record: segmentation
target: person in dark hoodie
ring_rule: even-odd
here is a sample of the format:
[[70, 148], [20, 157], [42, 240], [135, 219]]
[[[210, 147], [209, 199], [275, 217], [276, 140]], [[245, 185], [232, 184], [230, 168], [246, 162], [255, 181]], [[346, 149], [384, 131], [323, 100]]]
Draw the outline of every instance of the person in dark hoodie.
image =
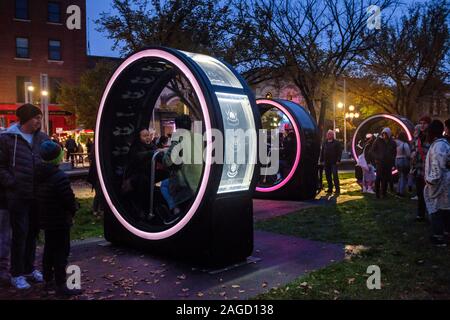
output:
[[5, 189], [10, 214], [12, 234], [11, 247], [11, 284], [18, 289], [27, 289], [31, 286], [26, 279], [37, 282], [43, 282], [43, 276], [34, 266], [36, 242], [39, 231], [36, 208], [34, 175], [36, 166], [41, 162], [39, 147], [42, 142], [50, 138], [40, 130], [42, 118], [42, 110], [31, 104], [24, 104], [17, 109], [16, 114], [20, 121], [8, 128], [6, 132], [0, 135], [0, 180]]
[[46, 141], [41, 144], [40, 151], [42, 162], [36, 169], [36, 196], [38, 204], [40, 228], [44, 230], [45, 236], [45, 241], [43, 259], [43, 276], [46, 283], [46, 288], [50, 290], [53, 285], [53, 280], [56, 286], [56, 290], [59, 295], [76, 295], [82, 292], [79, 290], [67, 288], [66, 281], [66, 270], [68, 258], [70, 251], [70, 229], [73, 223], [73, 218], [78, 208], [74, 194], [71, 188], [69, 178], [59, 167], [59, 165], [65, 154], [59, 145], [51, 141]]
[[[373, 144], [370, 151], [371, 157], [375, 163], [376, 169], [376, 173], [375, 188], [377, 198], [386, 197], [387, 193], [387, 187], [392, 178], [392, 169], [395, 164], [396, 152], [397, 146], [395, 142], [392, 138], [392, 133], [390, 128], [384, 128]], [[381, 187], [381, 195], [380, 192], [380, 185]]]

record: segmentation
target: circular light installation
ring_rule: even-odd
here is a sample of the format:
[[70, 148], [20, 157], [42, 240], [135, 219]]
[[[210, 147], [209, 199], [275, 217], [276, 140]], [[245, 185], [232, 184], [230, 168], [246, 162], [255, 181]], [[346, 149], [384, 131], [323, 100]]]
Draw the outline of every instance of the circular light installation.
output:
[[260, 99], [256, 101], [258, 105], [267, 105], [275, 107], [288, 117], [289, 120], [293, 127], [296, 139], [296, 153], [294, 163], [291, 168], [288, 175], [279, 183], [271, 187], [256, 187], [256, 191], [261, 192], [272, 192], [277, 190], [281, 188], [287, 184], [292, 178], [300, 162], [301, 152], [301, 141], [299, 129], [293, 116], [283, 105], [274, 100]]
[[160, 240], [172, 236], [184, 227], [192, 217], [198, 208], [201, 200], [204, 195], [208, 181], [210, 172], [212, 153], [211, 148], [212, 144], [211, 127], [211, 122], [204, 95], [197, 80], [191, 70], [176, 56], [168, 52], [156, 49], [149, 49], [137, 53], [131, 56], [119, 66], [112, 76], [106, 87], [100, 103], [96, 126], [95, 148], [96, 154], [99, 154], [99, 145], [98, 141], [101, 141], [99, 134], [101, 130], [101, 126], [103, 111], [107, 98], [113, 85], [119, 76], [124, 70], [135, 62], [146, 57], [159, 58], [174, 64], [187, 78], [194, 88], [196, 94], [199, 98], [201, 108], [203, 115], [206, 128], [206, 155], [204, 172], [198, 193], [192, 206], [183, 218], [177, 224], [165, 231], [153, 233], [140, 230], [129, 223], [121, 214], [112, 201], [106, 188], [102, 168], [100, 161], [100, 157], [96, 158], [97, 164], [99, 181], [106, 201], [117, 219], [128, 230], [135, 235], [142, 238], [150, 240]]
[[[357, 142], [356, 140], [359, 133], [364, 126], [373, 121], [378, 119], [383, 120], [390, 120], [394, 122], [402, 128], [405, 132], [409, 141], [413, 141], [413, 136], [410, 130], [413, 130], [413, 126], [408, 119], [396, 115], [386, 114], [376, 114], [364, 120], [357, 128], [353, 136], [352, 143], [352, 151], [354, 159], [358, 159], [358, 155], [356, 151], [356, 146]], [[393, 174], [399, 173], [397, 169], [393, 170]]]
[[[292, 101], [280, 99], [259, 99], [256, 101], [262, 115], [266, 113], [275, 111], [281, 113], [280, 121], [274, 126], [271, 129], [284, 125], [292, 129], [290, 140], [289, 147], [284, 161], [283, 170], [281, 164], [281, 159], [276, 181], [272, 184], [260, 181], [260, 185], [257, 185], [255, 197], [271, 199], [302, 200], [313, 199], [316, 194], [318, 178], [316, 174], [320, 149], [320, 142], [319, 131], [314, 120], [306, 109]], [[264, 167], [261, 172], [261, 177], [265, 179], [264, 171]], [[284, 124], [282, 118], [285, 118]]]
[[[104, 91], [100, 104], [96, 123], [95, 142], [96, 163], [100, 186], [107, 205], [105, 212], [105, 239], [115, 243], [126, 243], [179, 257], [196, 257], [209, 263], [229, 263], [249, 256], [253, 248], [252, 195], [258, 178], [255, 172], [257, 149], [257, 130], [260, 122], [256, 104], [250, 89], [242, 78], [227, 64], [208, 56], [159, 47], [142, 50], [129, 56], [113, 73]], [[161, 180], [161, 187], [154, 182], [158, 153], [165, 154], [163, 150], [151, 154], [151, 177], [148, 190], [135, 188], [138, 192], [128, 197], [127, 168], [133, 168], [133, 153], [134, 141], [139, 146], [142, 130], [148, 128], [154, 119], [156, 105], [174, 98], [166, 92], [174, 93], [183, 100], [184, 106], [176, 112], [201, 121], [200, 125], [204, 155], [200, 170], [196, 189], [189, 194], [182, 194], [181, 214], [175, 219], [163, 219], [157, 209], [173, 207], [163, 191], [163, 183], [171, 179]], [[213, 161], [213, 134], [220, 132], [223, 136], [223, 155], [236, 155], [236, 138], [228, 138], [225, 133], [228, 128], [249, 133], [242, 142], [246, 162], [229, 164]], [[136, 202], [141, 194], [149, 197], [150, 201], [139, 207]], [[169, 192], [173, 197], [180, 196], [180, 190], [172, 188]], [[195, 164], [183, 163], [180, 168], [188, 170]], [[202, 150], [194, 150], [194, 154], [203, 154]], [[142, 166], [147, 170], [149, 164], [145, 161]], [[148, 215], [143, 218], [137, 214], [142, 212]], [[172, 139], [182, 130], [175, 130]], [[154, 188], [159, 191], [154, 197]], [[182, 87], [174, 87], [177, 82]]]

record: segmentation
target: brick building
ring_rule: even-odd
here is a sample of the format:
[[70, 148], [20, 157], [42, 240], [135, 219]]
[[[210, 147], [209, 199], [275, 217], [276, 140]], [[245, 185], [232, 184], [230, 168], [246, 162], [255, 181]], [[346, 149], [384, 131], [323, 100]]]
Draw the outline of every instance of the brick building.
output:
[[[31, 82], [34, 89], [28, 96], [34, 104], [39, 105], [42, 92], [40, 86], [41, 74], [48, 75], [49, 125], [50, 131], [54, 132], [56, 127], [72, 130], [75, 126], [75, 117], [61, 109], [56, 100], [61, 82], [73, 84], [78, 82], [81, 74], [85, 71], [88, 65], [88, 59], [86, 51], [86, 0], [0, 0], [0, 32], [2, 39], [0, 46], [0, 127], [5, 127], [15, 120], [14, 112], [19, 105], [25, 102], [27, 93], [26, 83]], [[81, 10], [81, 29], [70, 30], [65, 23], [71, 15], [66, 13], [70, 5], [77, 5]]]

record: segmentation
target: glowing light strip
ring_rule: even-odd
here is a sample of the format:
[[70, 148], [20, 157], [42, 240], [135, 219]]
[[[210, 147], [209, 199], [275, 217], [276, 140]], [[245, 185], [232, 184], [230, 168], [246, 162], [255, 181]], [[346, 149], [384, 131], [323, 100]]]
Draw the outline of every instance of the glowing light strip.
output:
[[296, 137], [296, 142], [297, 146], [295, 162], [290, 171], [287, 177], [283, 179], [280, 183], [274, 186], [265, 188], [266, 187], [256, 187], [256, 191], [261, 192], [272, 192], [277, 190], [281, 188], [288, 183], [293, 176], [298, 166], [300, 161], [301, 151], [301, 144], [300, 133], [296, 123], [293, 117], [290, 113], [284, 106], [279, 103], [272, 100], [262, 99], [258, 99], [256, 104], [265, 104], [273, 106], [283, 112], [289, 119], [293, 126]]
[[209, 178], [212, 160], [212, 131], [210, 118], [205, 97], [199, 84], [194, 75], [182, 61], [171, 53], [157, 49], [150, 49], [136, 53], [123, 62], [113, 75], [110, 80], [103, 94], [99, 109], [96, 126], [95, 139], [95, 151], [98, 156], [99, 152], [99, 143], [101, 143], [99, 136], [100, 125], [106, 100], [114, 83], [122, 72], [131, 64], [140, 59], [151, 57], [164, 59], [172, 63], [184, 74], [191, 84], [199, 99], [205, 123], [207, 144], [206, 149], [205, 169], [199, 190], [192, 206], [183, 218], [174, 226], [162, 232], [145, 232], [136, 228], [126, 221], [115, 207], [107, 191], [104, 181], [102, 169], [99, 157], [96, 157], [96, 161], [99, 179], [105, 198], [111, 210], [120, 223], [129, 231], [138, 237], [150, 240], [159, 240], [167, 238], [179, 232], [191, 219], [199, 207], [205, 193]]
[[[366, 119], [358, 126], [354, 134], [352, 141], [352, 150], [354, 158], [357, 162], [358, 158], [356, 151], [356, 138], [360, 129], [367, 123], [372, 120], [379, 118], [392, 120], [401, 126], [402, 128], [406, 133], [409, 141], [413, 141], [413, 137], [410, 131], [406, 125], [398, 118], [394, 116], [387, 114], [377, 114]], [[398, 173], [398, 169], [394, 169], [392, 173], [394, 174]]]

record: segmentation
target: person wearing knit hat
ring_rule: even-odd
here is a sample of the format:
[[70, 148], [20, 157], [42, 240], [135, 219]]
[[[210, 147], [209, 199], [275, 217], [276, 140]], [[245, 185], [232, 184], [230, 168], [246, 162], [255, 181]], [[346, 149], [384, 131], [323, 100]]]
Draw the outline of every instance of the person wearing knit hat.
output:
[[64, 154], [64, 152], [60, 145], [50, 140], [43, 142], [40, 147], [40, 154], [43, 162], [48, 163], [55, 165], [59, 165], [61, 162], [63, 158]]
[[42, 116], [42, 112], [41, 109], [31, 104], [27, 103], [28, 104], [24, 104], [17, 109], [16, 111], [16, 115], [19, 119], [21, 125], [25, 124], [26, 123], [37, 116]]
[[432, 121], [431, 117], [427, 116], [429, 115], [424, 115], [426, 116], [422, 116], [419, 120], [419, 124], [422, 126], [422, 130], [426, 130], [428, 126], [429, 126]]
[[36, 197], [38, 205], [39, 219], [39, 227], [44, 230], [45, 240], [43, 259], [43, 277], [46, 283], [46, 289], [51, 290], [55, 284], [58, 295], [64, 296], [77, 295], [82, 292], [79, 290], [70, 290], [66, 284], [66, 270], [70, 249], [70, 229], [72, 225], [73, 218], [78, 207], [68, 176], [58, 167], [63, 157], [63, 152], [61, 147], [56, 143], [50, 140], [42, 143], [40, 147], [40, 155], [42, 159], [42, 163], [37, 166], [36, 173]]
[[35, 184], [34, 179], [36, 166], [42, 161], [39, 151], [41, 143], [49, 138], [41, 129], [42, 114], [39, 108], [30, 104], [24, 104], [18, 108], [16, 112], [19, 122], [15, 123], [0, 135], [0, 182], [4, 188], [10, 219], [10, 223], [12, 232], [10, 249], [11, 253], [10, 265], [11, 283], [18, 290], [31, 288], [29, 281], [38, 282], [43, 282], [42, 274], [34, 266], [37, 237], [39, 232], [36, 216]]

